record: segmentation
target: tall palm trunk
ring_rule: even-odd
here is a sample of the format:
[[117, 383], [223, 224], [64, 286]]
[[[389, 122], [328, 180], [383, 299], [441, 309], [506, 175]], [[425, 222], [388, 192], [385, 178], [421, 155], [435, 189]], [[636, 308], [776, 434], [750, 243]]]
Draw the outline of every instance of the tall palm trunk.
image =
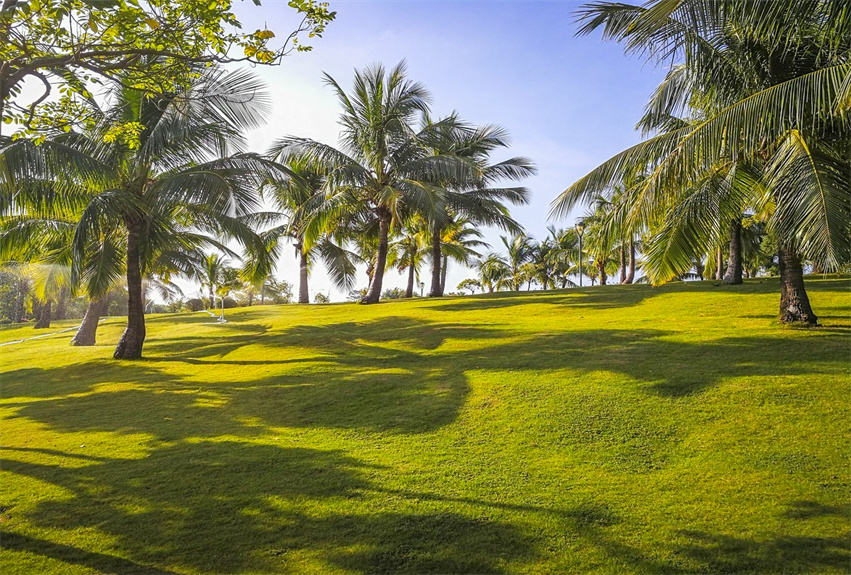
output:
[[409, 271], [407, 285], [405, 294], [405, 298], [413, 298], [414, 283], [415, 279], [416, 266], [412, 264], [409, 267]]
[[34, 326], [34, 329], [42, 329], [49, 328], [51, 323], [52, 315], [51, 310], [52, 302], [49, 300], [40, 303], [38, 310], [38, 319]]
[[302, 304], [309, 303], [310, 301], [309, 297], [308, 274], [308, 260], [307, 255], [303, 251], [303, 245], [300, 242], [296, 245], [296, 249], [299, 256], [300, 272], [299, 291], [299, 298], [298, 302]]
[[743, 283], [742, 274], [742, 247], [741, 234], [742, 228], [740, 218], [736, 218], [732, 220], [729, 247], [729, 256], [727, 269], [723, 279], [724, 283], [728, 284], [737, 285]]
[[440, 295], [443, 296], [445, 292], [446, 280], [447, 273], [448, 267], [448, 256], [443, 254], [441, 270]]
[[620, 258], [619, 267], [619, 275], [620, 273], [619, 282], [621, 284], [626, 284], [626, 277], [627, 273], [626, 268], [626, 250], [625, 246], [622, 241], [619, 250], [619, 260]]
[[631, 235], [629, 240], [628, 259], [628, 269], [624, 283], [628, 284], [632, 284], [635, 278], [636, 264], [636, 256], [635, 243], [634, 239]]
[[436, 228], [432, 233], [432, 277], [429, 297], [440, 297], [444, 294], [442, 292], [441, 269], [442, 258], [441, 249], [441, 228]]
[[792, 247], [781, 243], [778, 249], [781, 286], [781, 294], [779, 320], [783, 324], [797, 323], [811, 325], [816, 325], [818, 318], [813, 312], [804, 285], [803, 270], [800, 258]]
[[144, 305], [142, 289], [142, 280], [139, 242], [142, 228], [139, 217], [127, 217], [126, 223], [128, 232], [127, 247], [127, 278], [128, 300], [128, 322], [114, 353], [114, 359], [136, 359], [141, 358], [146, 332], [144, 314]]
[[388, 250], [388, 241], [390, 224], [392, 215], [388, 209], [382, 207], [377, 209], [379, 224], [379, 240], [376, 261], [370, 285], [366, 294], [361, 300], [361, 304], [371, 304], [378, 303], [380, 298]]
[[721, 247], [717, 247], [716, 259], [715, 280], [723, 280], [723, 256]]
[[80, 326], [70, 343], [73, 346], [93, 346], [96, 342], [96, 334], [99, 320], [105, 310], [107, 299], [103, 298], [90, 300], [87, 309]]
[[605, 270], [605, 262], [598, 262], [597, 266], [599, 273], [600, 285], [602, 286], [607, 285], [607, 281], [608, 277]]

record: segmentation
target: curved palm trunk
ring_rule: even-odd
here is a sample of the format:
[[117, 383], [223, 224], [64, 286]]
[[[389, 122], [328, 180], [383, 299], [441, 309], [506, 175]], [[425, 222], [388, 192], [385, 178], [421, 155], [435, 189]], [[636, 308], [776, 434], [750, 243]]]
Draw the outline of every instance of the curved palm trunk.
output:
[[380, 298], [388, 250], [388, 242], [391, 214], [386, 208], [380, 208], [377, 210], [379, 221], [379, 241], [375, 266], [369, 288], [366, 294], [361, 300], [361, 304], [371, 304], [378, 303]]
[[727, 270], [723, 278], [724, 283], [734, 285], [743, 284], [742, 273], [742, 260], [741, 221], [737, 218], [732, 221], [731, 230], [731, 235], [729, 245], [729, 254]]
[[105, 309], [106, 298], [90, 300], [87, 309], [80, 326], [69, 344], [75, 346], [93, 346], [96, 342], [96, 334], [99, 320]]
[[127, 223], [128, 238], [127, 243], [127, 277], [128, 299], [128, 322], [114, 353], [114, 359], [137, 359], [141, 358], [146, 331], [144, 315], [144, 308], [139, 242], [141, 231], [141, 223], [137, 220], [128, 218]]
[[628, 269], [624, 283], [628, 284], [632, 284], [635, 278], [636, 264], [636, 254], [634, 238], [630, 237], [629, 243], [628, 256]]
[[297, 253], [299, 254], [300, 272], [299, 294], [299, 298], [298, 302], [302, 304], [310, 302], [309, 296], [308, 275], [308, 260], [307, 256], [302, 249], [302, 244], [296, 244]]
[[626, 251], [625, 247], [622, 242], [619, 251], [619, 260], [620, 258], [619, 267], [619, 275], [620, 273], [619, 282], [621, 285], [626, 283], [627, 270], [626, 269], [627, 264], [626, 261]]
[[44, 329], [50, 327], [52, 316], [51, 301], [47, 300], [39, 305], [38, 314], [38, 319], [34, 326], [34, 329]]
[[439, 228], [432, 231], [432, 276], [429, 297], [440, 297], [443, 295], [442, 290], [442, 283], [441, 279], [442, 265], [443, 258], [441, 252], [441, 231]]
[[813, 312], [804, 285], [803, 270], [800, 258], [792, 247], [785, 245], [781, 243], [778, 250], [781, 285], [781, 295], [779, 319], [781, 323], [788, 324], [794, 323], [810, 325], [817, 325], [817, 317]]
[[413, 298], [413, 292], [415, 279], [415, 275], [416, 267], [413, 265], [409, 266], [409, 271], [407, 285], [405, 294], [404, 298]]

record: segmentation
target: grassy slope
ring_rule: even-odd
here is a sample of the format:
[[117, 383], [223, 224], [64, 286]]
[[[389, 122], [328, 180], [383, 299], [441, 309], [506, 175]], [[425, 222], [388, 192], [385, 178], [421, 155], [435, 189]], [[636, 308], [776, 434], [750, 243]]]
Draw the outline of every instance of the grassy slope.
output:
[[[68, 348], [71, 333], [2, 348], [2, 572], [19, 572], [515, 572], [519, 573], [610, 572], [849, 572], [849, 546], [849, 354], [851, 311], [847, 278], [809, 282], [813, 304], [825, 327], [811, 330], [785, 329], [776, 324], [777, 281], [756, 281], [734, 288], [692, 283], [656, 288], [637, 286], [389, 303], [370, 307], [352, 305], [264, 307], [231, 311], [228, 325], [214, 325], [204, 313], [150, 317], [145, 362], [117, 363], [108, 359], [121, 328], [119, 320], [101, 328], [98, 348]], [[20, 337], [17, 329], [0, 332], [5, 341]]]

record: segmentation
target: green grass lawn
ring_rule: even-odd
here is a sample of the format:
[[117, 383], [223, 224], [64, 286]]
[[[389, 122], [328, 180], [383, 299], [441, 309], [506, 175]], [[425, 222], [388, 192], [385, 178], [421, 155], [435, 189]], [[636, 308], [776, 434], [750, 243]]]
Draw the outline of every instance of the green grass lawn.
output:
[[[806, 331], [777, 325], [778, 280], [756, 280], [734, 287], [702, 282], [661, 287], [631, 286], [394, 302], [379, 305], [273, 306], [229, 310], [225, 326], [203, 313], [149, 316], [145, 361], [120, 363], [109, 359], [122, 327], [120, 318], [108, 319], [94, 348], [69, 348], [72, 332], [0, 348], [2, 428], [0, 518], [3, 573], [723, 573], [848, 573], [851, 569], [851, 478], [848, 471], [851, 448], [851, 302], [848, 278], [808, 280], [811, 300], [824, 326]], [[30, 327], [0, 329], [2, 342], [35, 333]]]

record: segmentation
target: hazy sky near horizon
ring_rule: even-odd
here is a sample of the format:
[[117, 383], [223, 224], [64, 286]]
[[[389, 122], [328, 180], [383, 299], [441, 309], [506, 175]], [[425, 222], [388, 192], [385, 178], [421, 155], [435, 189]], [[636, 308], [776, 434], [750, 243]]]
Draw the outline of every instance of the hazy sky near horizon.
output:
[[[330, 0], [337, 15], [321, 39], [315, 39], [313, 52], [294, 54], [277, 67], [256, 67], [256, 73], [269, 85], [274, 107], [267, 124], [249, 135], [251, 150], [264, 151], [274, 139], [288, 135], [308, 137], [331, 144], [337, 144], [339, 107], [331, 89], [323, 83], [322, 72], [328, 73], [349, 90], [354, 70], [379, 62], [388, 67], [406, 59], [410, 78], [425, 83], [432, 95], [433, 112], [438, 117], [456, 110], [463, 119], [476, 124], [497, 123], [511, 133], [512, 148], [494, 159], [520, 155], [531, 158], [538, 166], [538, 175], [523, 182], [532, 192], [532, 203], [511, 210], [532, 237], [544, 238], [547, 225], [570, 226], [574, 220], [549, 221], [549, 204], [561, 191], [610, 156], [639, 141], [640, 135], [634, 128], [644, 104], [665, 73], [635, 56], [624, 55], [622, 45], [602, 41], [599, 33], [576, 38], [575, 11], [581, 1], [384, 1]], [[246, 29], [268, 27], [283, 36], [295, 26], [294, 11], [282, 0], [265, 0], [259, 8], [248, 0], [237, 4], [236, 10]], [[277, 269], [277, 276], [297, 284], [297, 268], [290, 249]], [[320, 263], [311, 274], [311, 300], [317, 291], [328, 293], [330, 285]], [[451, 292], [460, 280], [473, 273], [451, 263], [446, 287]], [[407, 277], [388, 269], [385, 287], [403, 286]], [[500, 249], [499, 230], [486, 230], [486, 239], [494, 249]], [[358, 288], [366, 285], [366, 273], [358, 273]], [[420, 277], [428, 286], [429, 272], [424, 266]], [[339, 302], [346, 295], [332, 290], [332, 299]]]

